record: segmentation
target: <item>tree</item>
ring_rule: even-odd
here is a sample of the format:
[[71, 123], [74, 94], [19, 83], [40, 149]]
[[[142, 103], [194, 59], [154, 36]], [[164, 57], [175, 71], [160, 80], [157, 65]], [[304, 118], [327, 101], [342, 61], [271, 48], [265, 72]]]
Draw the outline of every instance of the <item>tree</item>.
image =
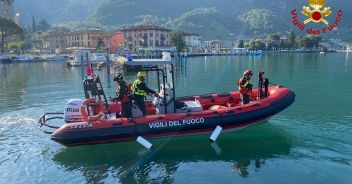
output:
[[265, 50], [266, 45], [265, 44], [263, 41], [259, 40], [252, 40], [248, 43], [246, 43], [245, 48], [252, 50]]
[[26, 43], [23, 41], [21, 41], [18, 45], [19, 49], [21, 49], [22, 50], [26, 48]]
[[3, 17], [0, 17], [0, 28], [1, 40], [0, 38], [1, 44], [1, 53], [4, 52], [4, 47], [5, 43], [9, 37], [16, 36], [23, 41], [24, 37], [23, 29], [16, 24], [16, 23], [11, 20], [7, 19]]
[[310, 49], [314, 47], [314, 44], [312, 39], [308, 36], [304, 36], [301, 40], [302, 47], [304, 47]]
[[279, 48], [284, 49], [288, 48], [289, 46], [289, 42], [286, 40], [280, 40]]
[[36, 27], [38, 28], [36, 29], [44, 32], [50, 29], [51, 27], [50, 23], [49, 25], [48, 23], [45, 19], [41, 19]]
[[267, 36], [267, 40], [269, 48], [274, 48], [274, 49], [279, 47], [280, 43], [280, 36], [276, 34], [270, 34]]
[[243, 26], [246, 26], [250, 28], [250, 29], [256, 36], [265, 34], [275, 32], [279, 29], [280, 30], [286, 27], [282, 22], [284, 21], [282, 17], [280, 17], [278, 13], [267, 9], [250, 9], [249, 11], [239, 16], [238, 19], [243, 22]]
[[32, 32], [36, 32], [36, 24], [34, 16], [32, 16]]
[[255, 50], [256, 49], [255, 46], [255, 40], [251, 40], [249, 43], [250, 48], [251, 50]]
[[171, 42], [176, 48], [178, 52], [183, 51], [181, 50], [185, 49], [186, 45], [184, 40], [183, 39], [183, 34], [181, 32], [175, 31], [177, 32], [172, 32], [171, 35]]
[[288, 37], [289, 47], [294, 49], [294, 47], [295, 49], [297, 45], [296, 40], [296, 36], [294, 31], [292, 27], [288, 35]]
[[317, 48], [320, 47], [320, 44], [322, 40], [322, 37], [318, 36], [310, 36], [310, 38], [312, 41], [313, 47]]
[[304, 47], [310, 49], [320, 47], [322, 39], [322, 37], [318, 36], [314, 36], [310, 35], [308, 36], [300, 37], [296, 40], [298, 40], [298, 44], [300, 47]]
[[250, 49], [250, 44], [247, 42], [245, 45], [246, 50], [247, 49]]
[[17, 43], [13, 42], [10, 43], [6, 46], [10, 49], [14, 49], [16, 50], [20, 47], [19, 46]]
[[260, 40], [256, 40], [255, 43], [255, 50], [265, 50], [266, 46], [266, 44]]
[[239, 40], [238, 47], [239, 48], [244, 48], [244, 41], [243, 40]]
[[11, 42], [7, 44], [7, 48], [13, 50], [17, 53], [21, 53], [19, 51], [24, 49], [25, 47], [25, 42], [23, 41], [19, 42]]

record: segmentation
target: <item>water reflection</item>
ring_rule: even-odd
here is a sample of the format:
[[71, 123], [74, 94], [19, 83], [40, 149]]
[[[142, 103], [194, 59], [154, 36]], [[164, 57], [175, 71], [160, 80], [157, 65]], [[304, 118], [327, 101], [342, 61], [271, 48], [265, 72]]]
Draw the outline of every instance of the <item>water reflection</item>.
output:
[[[241, 177], [249, 177], [252, 171], [247, 168], [251, 167], [255, 167], [255, 172], [259, 172], [261, 167], [268, 160], [290, 154], [291, 145], [285, 136], [281, 134], [282, 130], [277, 129], [269, 124], [267, 125], [251, 128], [251, 131], [245, 131], [223, 134], [217, 143], [221, 150], [217, 152], [211, 144], [210, 144], [206, 135], [182, 137], [167, 139], [152, 140], [155, 146], [155, 150], [149, 151], [143, 149], [136, 143], [124, 143], [88, 146], [68, 148], [64, 148], [51, 159], [61, 165], [68, 171], [80, 171], [88, 183], [94, 183], [99, 181], [103, 181], [110, 175], [122, 183], [173, 183], [175, 175], [181, 167], [188, 165], [192, 166], [200, 163], [209, 164], [216, 162], [233, 165], [233, 170]], [[213, 168], [215, 172], [217, 168]]]
[[27, 70], [28, 65], [23, 64], [16, 67], [13, 67], [13, 65], [0, 65], [1, 69], [1, 74], [0, 79], [2, 79], [0, 82], [0, 112], [3, 112], [2, 108], [3, 109], [8, 109], [6, 110], [13, 109], [11, 108], [17, 106], [21, 106], [23, 105], [23, 101], [25, 100], [23, 96], [26, 92], [25, 88], [27, 87], [29, 79], [29, 78]]

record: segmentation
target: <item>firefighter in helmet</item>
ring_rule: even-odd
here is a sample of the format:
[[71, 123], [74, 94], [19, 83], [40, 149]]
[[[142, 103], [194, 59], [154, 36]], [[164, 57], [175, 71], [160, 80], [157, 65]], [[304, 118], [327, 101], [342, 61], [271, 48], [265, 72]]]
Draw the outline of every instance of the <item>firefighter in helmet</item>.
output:
[[243, 106], [244, 104], [248, 104], [250, 101], [250, 99], [252, 91], [253, 86], [250, 82], [251, 77], [253, 76], [253, 72], [250, 70], [246, 70], [243, 74], [243, 75], [239, 80], [237, 83], [241, 96]]
[[132, 93], [131, 88], [124, 80], [124, 78], [122, 74], [119, 74], [115, 75], [113, 80], [117, 82], [118, 86], [115, 92], [117, 96], [116, 98], [111, 98], [111, 101], [117, 101], [121, 102], [121, 117], [125, 118], [129, 118], [132, 117], [132, 102], [130, 98], [130, 96]]
[[148, 94], [152, 94], [157, 97], [160, 96], [153, 90], [149, 89], [146, 85], [145, 80], [146, 76], [146, 72], [145, 71], [141, 71], [137, 73], [137, 78], [132, 85], [132, 87], [131, 87], [134, 92], [134, 101], [139, 107], [143, 112], [143, 116], [147, 115], [146, 110], [145, 103], [145, 99]]

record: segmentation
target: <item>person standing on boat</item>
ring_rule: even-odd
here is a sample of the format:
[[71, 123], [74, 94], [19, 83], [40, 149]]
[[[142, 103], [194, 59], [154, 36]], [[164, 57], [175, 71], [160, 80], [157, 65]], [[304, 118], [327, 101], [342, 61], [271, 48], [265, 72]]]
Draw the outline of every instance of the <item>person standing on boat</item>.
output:
[[[129, 85], [124, 81], [124, 78], [122, 74], [117, 74], [119, 75], [115, 75], [113, 81], [115, 81], [118, 83], [118, 87], [116, 88], [116, 92], [117, 98], [112, 98], [111, 101], [120, 101], [121, 103], [121, 117], [125, 118], [129, 118], [132, 117], [132, 101], [130, 100], [130, 96], [132, 93], [132, 92]], [[118, 118], [118, 115], [117, 116]]]
[[246, 70], [243, 74], [243, 75], [237, 83], [238, 87], [240, 91], [242, 102], [243, 106], [244, 104], [248, 104], [250, 101], [250, 99], [252, 91], [253, 86], [254, 85], [250, 84], [250, 80], [253, 75], [253, 72], [250, 70]]
[[132, 85], [131, 89], [134, 91], [134, 101], [139, 107], [143, 112], [143, 116], [146, 116], [145, 97], [146, 99], [147, 94], [152, 94], [156, 96], [156, 97], [160, 96], [153, 90], [149, 89], [146, 85], [145, 80], [146, 74], [144, 71], [140, 71], [137, 75], [137, 78]]

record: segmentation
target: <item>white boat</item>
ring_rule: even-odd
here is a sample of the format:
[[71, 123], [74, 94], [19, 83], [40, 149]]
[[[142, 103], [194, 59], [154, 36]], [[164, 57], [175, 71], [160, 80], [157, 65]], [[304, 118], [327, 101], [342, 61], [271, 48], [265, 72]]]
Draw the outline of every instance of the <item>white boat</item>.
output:
[[42, 58], [49, 61], [66, 61], [67, 59], [67, 57], [63, 55], [54, 54], [56, 55], [43, 55]]
[[248, 51], [247, 50], [246, 48], [233, 48], [232, 50], [232, 54], [237, 55], [246, 55]]
[[69, 57], [68, 62], [67, 60], [67, 65], [70, 66], [82, 66], [87, 65], [88, 62], [91, 61], [92, 55], [89, 49], [76, 49], [78, 50], [74, 50], [73, 55]]
[[0, 55], [0, 63], [4, 63], [11, 62], [11, 61], [10, 57], [9, 57], [5, 55]]
[[107, 63], [107, 61], [108, 53], [93, 53], [92, 56], [92, 60], [90, 60], [94, 63], [99, 63], [104, 62], [102, 63]]
[[16, 56], [13, 58], [11, 59], [15, 62], [30, 62], [34, 61], [34, 58], [32, 56], [22, 55], [18, 55], [20, 56]]

